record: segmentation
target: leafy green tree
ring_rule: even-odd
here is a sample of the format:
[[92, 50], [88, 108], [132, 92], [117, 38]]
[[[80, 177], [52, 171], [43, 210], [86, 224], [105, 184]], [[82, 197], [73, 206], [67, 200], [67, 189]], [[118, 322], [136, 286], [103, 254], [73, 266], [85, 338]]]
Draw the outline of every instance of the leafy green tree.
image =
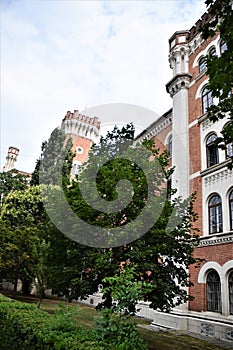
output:
[[2, 221], [6, 222], [8, 226], [14, 227], [31, 226], [40, 224], [44, 221], [45, 217], [42, 200], [40, 194], [40, 190], [39, 186], [32, 186], [23, 191], [16, 190], [8, 194], [9, 195], [5, 198], [0, 217]]
[[[226, 50], [222, 52], [220, 57], [212, 55], [207, 56], [207, 76], [209, 76], [209, 80], [207, 88], [212, 91], [212, 96], [218, 99], [218, 104], [208, 108], [207, 117], [214, 122], [220, 119], [227, 117], [228, 122], [224, 127], [222, 131], [222, 137], [218, 138], [217, 142], [219, 147], [228, 150], [228, 154], [232, 159], [233, 127], [233, 46], [233, 17], [232, 0], [206, 0], [205, 2], [209, 13], [211, 17], [210, 21], [205, 24], [200, 30], [204, 39], [207, 39], [214, 36], [216, 32], [219, 32], [221, 40], [226, 44]], [[232, 169], [233, 162], [231, 162], [230, 166]]]
[[1, 279], [5, 278], [8, 281], [14, 283], [14, 291], [16, 291], [18, 279], [20, 278], [23, 283], [24, 292], [29, 294], [30, 286], [31, 280], [32, 282], [34, 265], [36, 264], [36, 246], [38, 239], [37, 231], [36, 228], [32, 229], [27, 227], [13, 228], [7, 227], [3, 224], [1, 224], [0, 237], [1, 237], [0, 252], [0, 269]]
[[3, 205], [4, 201], [4, 200], [9, 193], [14, 191], [17, 190], [24, 190], [26, 189], [28, 185], [28, 181], [27, 176], [20, 173], [17, 170], [13, 169], [13, 170], [6, 172], [1, 172], [0, 175], [0, 192], [1, 206]]
[[1, 270], [7, 280], [13, 280], [16, 291], [17, 281], [20, 277], [23, 285], [23, 291], [25, 294], [29, 294], [32, 281], [36, 275], [35, 271], [38, 261], [38, 248], [44, 238], [43, 236], [45, 227], [44, 223], [46, 219], [40, 195], [40, 190], [39, 186], [32, 186], [23, 191], [16, 191], [9, 193], [5, 199], [3, 204], [0, 218], [3, 229], [1, 232], [1, 242], [0, 246], [2, 251], [2, 259]]
[[[196, 216], [192, 208], [193, 198], [187, 203], [182, 203], [179, 198], [171, 203], [168, 199], [165, 178], [169, 177], [173, 170], [167, 170], [169, 159], [167, 152], [160, 152], [150, 140], [142, 147], [146, 149], [141, 163], [148, 162], [148, 149], [152, 157], [145, 174], [143, 170], [137, 163], [120, 156], [121, 149], [125, 147], [123, 141], [134, 141], [134, 129], [131, 124], [121, 130], [116, 128], [105, 137], [100, 140], [100, 144], [94, 147], [87, 162], [80, 171], [79, 175], [67, 192], [67, 198], [74, 212], [84, 221], [89, 223], [89, 231], [83, 231], [81, 226], [76, 225], [75, 230], [90, 238], [88, 242], [94, 247], [85, 250], [85, 258], [82, 262], [83, 266], [82, 274], [77, 280], [73, 279], [71, 295], [80, 296], [78, 286], [83, 285], [88, 295], [98, 291], [98, 285], [102, 284], [104, 288], [104, 301], [99, 307], [112, 307], [112, 294], [108, 289], [110, 283], [108, 279], [120, 274], [122, 263], [129, 261], [137, 266], [137, 283], [150, 284], [151, 288], [143, 288], [143, 299], [150, 301], [150, 306], [156, 309], [167, 310], [190, 299], [185, 288], [190, 285], [188, 269], [189, 265], [196, 262], [192, 255], [194, 246], [198, 243], [197, 231], [193, 226]], [[117, 227], [123, 228], [120, 237], [124, 239], [124, 227], [130, 223], [131, 238], [136, 237], [135, 239], [120, 245], [116, 243], [116, 237], [112, 234], [109, 245], [104, 248], [93, 248], [102, 241], [96, 228], [104, 228], [111, 229]], [[157, 201], [153, 202], [145, 221], [136, 219], [141, 212], [148, 204], [148, 185], [150, 181], [150, 189]], [[111, 212], [96, 209], [99, 199], [98, 194], [108, 203], [114, 202]], [[103, 167], [97, 172], [96, 181], [96, 186], [98, 193], [92, 191], [93, 181], [88, 184], [88, 180], [94, 172], [93, 167], [103, 163]], [[126, 179], [131, 182], [132, 187], [128, 186], [122, 191], [117, 191], [118, 182], [122, 179]], [[154, 222], [144, 235], [139, 234], [148, 220]], [[87, 191], [89, 202], [84, 198], [80, 189], [83, 185]], [[130, 146], [129, 155], [136, 154], [138, 150], [134, 146]], [[159, 163], [160, 167], [156, 167], [156, 175], [152, 166]], [[114, 210], [119, 204], [123, 207], [118, 211]], [[129, 196], [133, 197], [130, 203], [126, 203]], [[160, 215], [155, 219], [158, 210], [160, 210]], [[117, 204], [113, 201], [118, 199]]]

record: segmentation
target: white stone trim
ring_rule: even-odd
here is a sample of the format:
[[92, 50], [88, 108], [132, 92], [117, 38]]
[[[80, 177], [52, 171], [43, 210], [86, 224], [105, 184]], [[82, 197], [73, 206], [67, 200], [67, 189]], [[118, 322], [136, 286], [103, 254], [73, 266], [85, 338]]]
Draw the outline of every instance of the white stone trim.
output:
[[207, 46], [205, 50], [201, 51], [196, 57], [193, 63], [192, 69], [193, 68], [199, 65], [199, 61], [202, 56], [206, 56], [207, 55], [209, 50], [214, 46], [215, 46], [216, 52], [219, 57], [219, 48], [220, 36], [218, 35], [216, 39], [210, 42], [208, 46]]
[[228, 261], [222, 266], [216, 262], [212, 261], [207, 263], [203, 265], [199, 272], [198, 279], [198, 283], [206, 283], [206, 278], [207, 272], [211, 269], [212, 269], [216, 270], [219, 275], [220, 279], [221, 287], [221, 293], [222, 313], [224, 315], [228, 315], [229, 313], [229, 298], [228, 281], [229, 271], [233, 269], [233, 260], [229, 260], [231, 261]]
[[200, 176], [201, 175], [199, 170], [198, 172], [196, 172], [190, 175], [189, 178], [191, 180]]
[[202, 95], [202, 91], [206, 84], [207, 85], [209, 80], [207, 77], [206, 80], [203, 81], [199, 86], [197, 90], [195, 95], [195, 99], [197, 99], [201, 97]]
[[206, 276], [208, 271], [212, 269], [216, 270], [218, 273], [219, 274], [221, 283], [222, 283], [222, 276], [221, 265], [219, 263], [212, 261], [205, 263], [201, 268], [198, 275], [198, 283], [206, 283]]
[[198, 120], [196, 119], [187, 126], [190, 128], [191, 128], [197, 124], [198, 124]]

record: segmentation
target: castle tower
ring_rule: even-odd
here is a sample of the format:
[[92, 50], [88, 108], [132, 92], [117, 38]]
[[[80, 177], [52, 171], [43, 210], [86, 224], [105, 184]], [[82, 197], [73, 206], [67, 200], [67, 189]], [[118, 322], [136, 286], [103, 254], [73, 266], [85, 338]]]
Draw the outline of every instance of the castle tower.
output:
[[93, 143], [94, 143], [98, 140], [100, 127], [100, 123], [97, 116], [92, 118], [82, 114], [78, 110], [74, 110], [72, 114], [69, 110], [62, 121], [61, 129], [62, 128], [66, 135], [66, 141], [71, 137], [73, 142], [73, 146], [72, 150], [76, 154], [73, 160], [73, 166], [72, 175], [78, 174], [78, 168], [82, 163], [86, 161], [88, 157], [88, 153]]
[[19, 149], [15, 147], [11, 146], [8, 148], [8, 152], [7, 154], [5, 166], [3, 167], [3, 171], [6, 172], [11, 170], [15, 168], [15, 163], [16, 163], [19, 151]]
[[[189, 65], [188, 67], [189, 56], [188, 37], [189, 31], [177, 31], [173, 35], [169, 40], [170, 51], [169, 56], [170, 67], [173, 69], [173, 78], [167, 83], [166, 88], [173, 100], [173, 110], [172, 147], [172, 165], [176, 167], [172, 179], [173, 188], [178, 188], [177, 195], [186, 198], [189, 196], [189, 156], [188, 111], [188, 91], [190, 84], [191, 76], [189, 73]], [[182, 187], [177, 185], [182, 184]]]

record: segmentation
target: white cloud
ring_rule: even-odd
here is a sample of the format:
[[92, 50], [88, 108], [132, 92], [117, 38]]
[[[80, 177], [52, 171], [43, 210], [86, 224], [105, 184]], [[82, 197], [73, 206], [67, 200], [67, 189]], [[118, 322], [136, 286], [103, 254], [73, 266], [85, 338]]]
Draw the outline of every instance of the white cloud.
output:
[[2, 66], [1, 148], [1, 167], [3, 166], [8, 146], [14, 145], [20, 148], [20, 155], [17, 167], [32, 172], [37, 157], [39, 156], [41, 143], [48, 138], [53, 128], [59, 125], [67, 110], [84, 109], [86, 105], [89, 107], [100, 104], [115, 102], [131, 103], [143, 106], [161, 114], [171, 107], [171, 100], [165, 90], [165, 84], [172, 78], [168, 62], [168, 39], [175, 31], [190, 28], [205, 10], [204, 1], [73, 1], [38, 1], [4, 1], [2, 9], [2, 28], [1, 32], [2, 46], [1, 56]]

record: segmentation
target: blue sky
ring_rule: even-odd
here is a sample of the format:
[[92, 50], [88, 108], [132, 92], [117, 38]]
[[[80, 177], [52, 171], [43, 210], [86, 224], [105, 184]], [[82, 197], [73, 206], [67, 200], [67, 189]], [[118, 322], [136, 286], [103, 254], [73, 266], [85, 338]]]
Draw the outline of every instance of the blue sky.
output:
[[[205, 10], [204, 0], [182, 1], [175, 0], [149, 1], [75, 1], [51, 0], [9, 1], [3, 0], [1, 4], [1, 71], [2, 77], [1, 94], [1, 169], [4, 164], [8, 146], [17, 146], [20, 150], [17, 168], [31, 172], [40, 153], [41, 142], [48, 138], [53, 129], [59, 125], [67, 110], [77, 109], [81, 111], [96, 105], [111, 103], [127, 103], [141, 106], [161, 114], [167, 111], [172, 105], [172, 101], [166, 92], [165, 85], [172, 77], [168, 61], [168, 39], [177, 30], [190, 29]], [[153, 121], [148, 119], [148, 124]]]

